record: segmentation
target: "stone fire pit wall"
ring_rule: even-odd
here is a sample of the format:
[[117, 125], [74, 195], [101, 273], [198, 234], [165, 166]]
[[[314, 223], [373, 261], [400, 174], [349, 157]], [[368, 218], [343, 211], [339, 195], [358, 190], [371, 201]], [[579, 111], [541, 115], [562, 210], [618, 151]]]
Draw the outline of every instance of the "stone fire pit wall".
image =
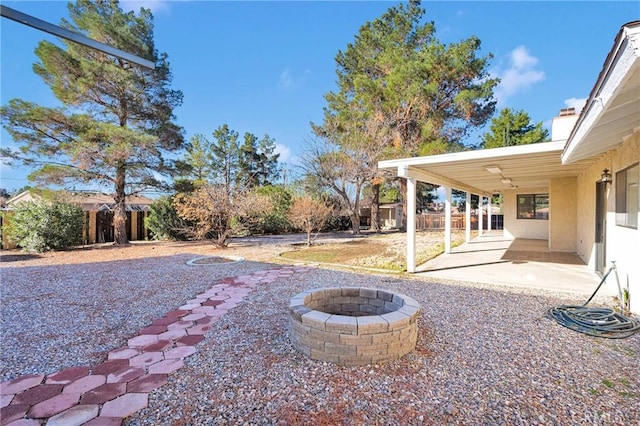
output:
[[300, 293], [290, 300], [290, 339], [296, 349], [313, 359], [348, 366], [381, 363], [397, 359], [412, 351], [415, 347], [417, 339], [417, 320], [420, 310], [419, 304], [413, 299], [407, 296], [380, 289], [360, 288], [319, 288]]

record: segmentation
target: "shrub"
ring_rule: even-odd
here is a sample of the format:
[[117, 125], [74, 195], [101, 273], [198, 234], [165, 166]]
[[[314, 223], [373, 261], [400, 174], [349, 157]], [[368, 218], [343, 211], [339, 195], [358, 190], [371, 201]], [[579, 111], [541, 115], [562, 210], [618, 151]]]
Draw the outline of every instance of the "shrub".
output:
[[33, 201], [18, 204], [10, 221], [8, 232], [10, 240], [14, 242], [25, 251], [34, 252], [40, 252], [71, 247], [82, 243], [82, 232], [84, 224], [84, 211], [79, 207], [73, 204], [63, 202]]
[[290, 232], [292, 227], [287, 215], [292, 203], [292, 195], [288, 190], [280, 186], [269, 185], [255, 189], [259, 195], [263, 195], [269, 197], [273, 206], [264, 219], [263, 228], [259, 232], [265, 234], [280, 234]]
[[191, 238], [198, 240], [210, 239], [220, 248], [226, 247], [229, 239], [232, 235], [249, 235], [263, 230], [268, 214], [273, 211], [274, 207], [270, 197], [251, 191], [237, 191], [230, 195], [222, 185], [202, 185], [192, 193], [184, 194], [178, 194], [172, 202], [179, 217], [192, 224], [183, 231]]
[[151, 205], [149, 214], [145, 219], [145, 224], [154, 240], [187, 240], [188, 238], [184, 232], [188, 225], [184, 219], [180, 218], [172, 201], [171, 197], [160, 197]]
[[184, 230], [190, 238], [198, 240], [211, 239], [218, 247], [223, 248], [227, 246], [228, 240], [232, 233], [232, 222], [236, 212], [236, 205], [232, 203], [224, 187], [213, 185], [203, 185], [191, 193], [181, 193], [174, 198], [173, 204], [180, 218], [195, 224], [194, 226]]

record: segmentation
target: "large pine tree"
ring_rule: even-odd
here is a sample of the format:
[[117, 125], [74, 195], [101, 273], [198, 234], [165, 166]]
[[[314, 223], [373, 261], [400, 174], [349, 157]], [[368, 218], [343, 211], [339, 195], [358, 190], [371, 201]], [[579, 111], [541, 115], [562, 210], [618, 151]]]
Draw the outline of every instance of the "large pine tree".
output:
[[1, 109], [3, 124], [18, 145], [18, 150], [2, 149], [2, 155], [39, 168], [29, 177], [39, 183], [61, 185], [74, 182], [112, 187], [115, 207], [114, 212], [115, 244], [127, 244], [125, 196], [161, 184], [158, 175], [170, 171], [172, 164], [166, 157], [166, 153], [180, 150], [184, 142], [182, 129], [174, 123], [173, 109], [182, 103], [182, 92], [170, 89], [171, 77], [167, 55], [158, 53], [153, 42], [153, 17], [149, 9], [141, 9], [138, 13], [122, 11], [117, 0], [95, 2], [81, 0], [68, 5], [71, 21], [63, 19], [61, 26], [122, 50], [156, 62], [156, 69], [148, 70], [82, 45], [63, 40], [60, 45], [41, 40], [35, 51], [39, 61], [32, 68], [50, 87], [62, 106], [46, 107], [16, 98]]
[[336, 55], [338, 90], [324, 95], [327, 102], [323, 125], [312, 127], [315, 133], [344, 148], [345, 153], [355, 150], [368, 152], [370, 160], [369, 184], [372, 188], [372, 226], [377, 227], [377, 203], [380, 185], [383, 180], [377, 170], [377, 161], [393, 157], [438, 154], [462, 149], [465, 136], [472, 130], [485, 124], [494, 112], [493, 90], [499, 80], [490, 78], [488, 68], [491, 55], [479, 56], [481, 43], [477, 37], [470, 37], [457, 43], [443, 44], [436, 38], [434, 22], [424, 22], [425, 11], [418, 0], [411, 1], [391, 7], [380, 17], [363, 25], [352, 43]]

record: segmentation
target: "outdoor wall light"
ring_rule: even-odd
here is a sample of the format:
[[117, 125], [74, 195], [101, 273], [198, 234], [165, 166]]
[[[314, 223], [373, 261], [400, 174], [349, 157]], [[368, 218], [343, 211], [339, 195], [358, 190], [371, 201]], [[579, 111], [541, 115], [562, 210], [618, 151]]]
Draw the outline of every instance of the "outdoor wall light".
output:
[[612, 182], [612, 176], [608, 169], [604, 169], [602, 174], [601, 177], [601, 182], [608, 184]]

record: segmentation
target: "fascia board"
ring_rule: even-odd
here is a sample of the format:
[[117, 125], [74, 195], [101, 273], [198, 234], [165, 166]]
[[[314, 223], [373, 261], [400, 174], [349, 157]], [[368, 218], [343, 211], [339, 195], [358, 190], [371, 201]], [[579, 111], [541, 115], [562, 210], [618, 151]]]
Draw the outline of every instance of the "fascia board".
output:
[[544, 153], [558, 151], [562, 151], [566, 141], [556, 141], [554, 142], [543, 142], [535, 144], [506, 147], [478, 150], [429, 156], [421, 157], [413, 157], [400, 159], [379, 161], [378, 165], [379, 169], [393, 169], [400, 166], [416, 166], [451, 163], [478, 160], [487, 160], [488, 164], [493, 161], [499, 161], [500, 159], [531, 154]]

